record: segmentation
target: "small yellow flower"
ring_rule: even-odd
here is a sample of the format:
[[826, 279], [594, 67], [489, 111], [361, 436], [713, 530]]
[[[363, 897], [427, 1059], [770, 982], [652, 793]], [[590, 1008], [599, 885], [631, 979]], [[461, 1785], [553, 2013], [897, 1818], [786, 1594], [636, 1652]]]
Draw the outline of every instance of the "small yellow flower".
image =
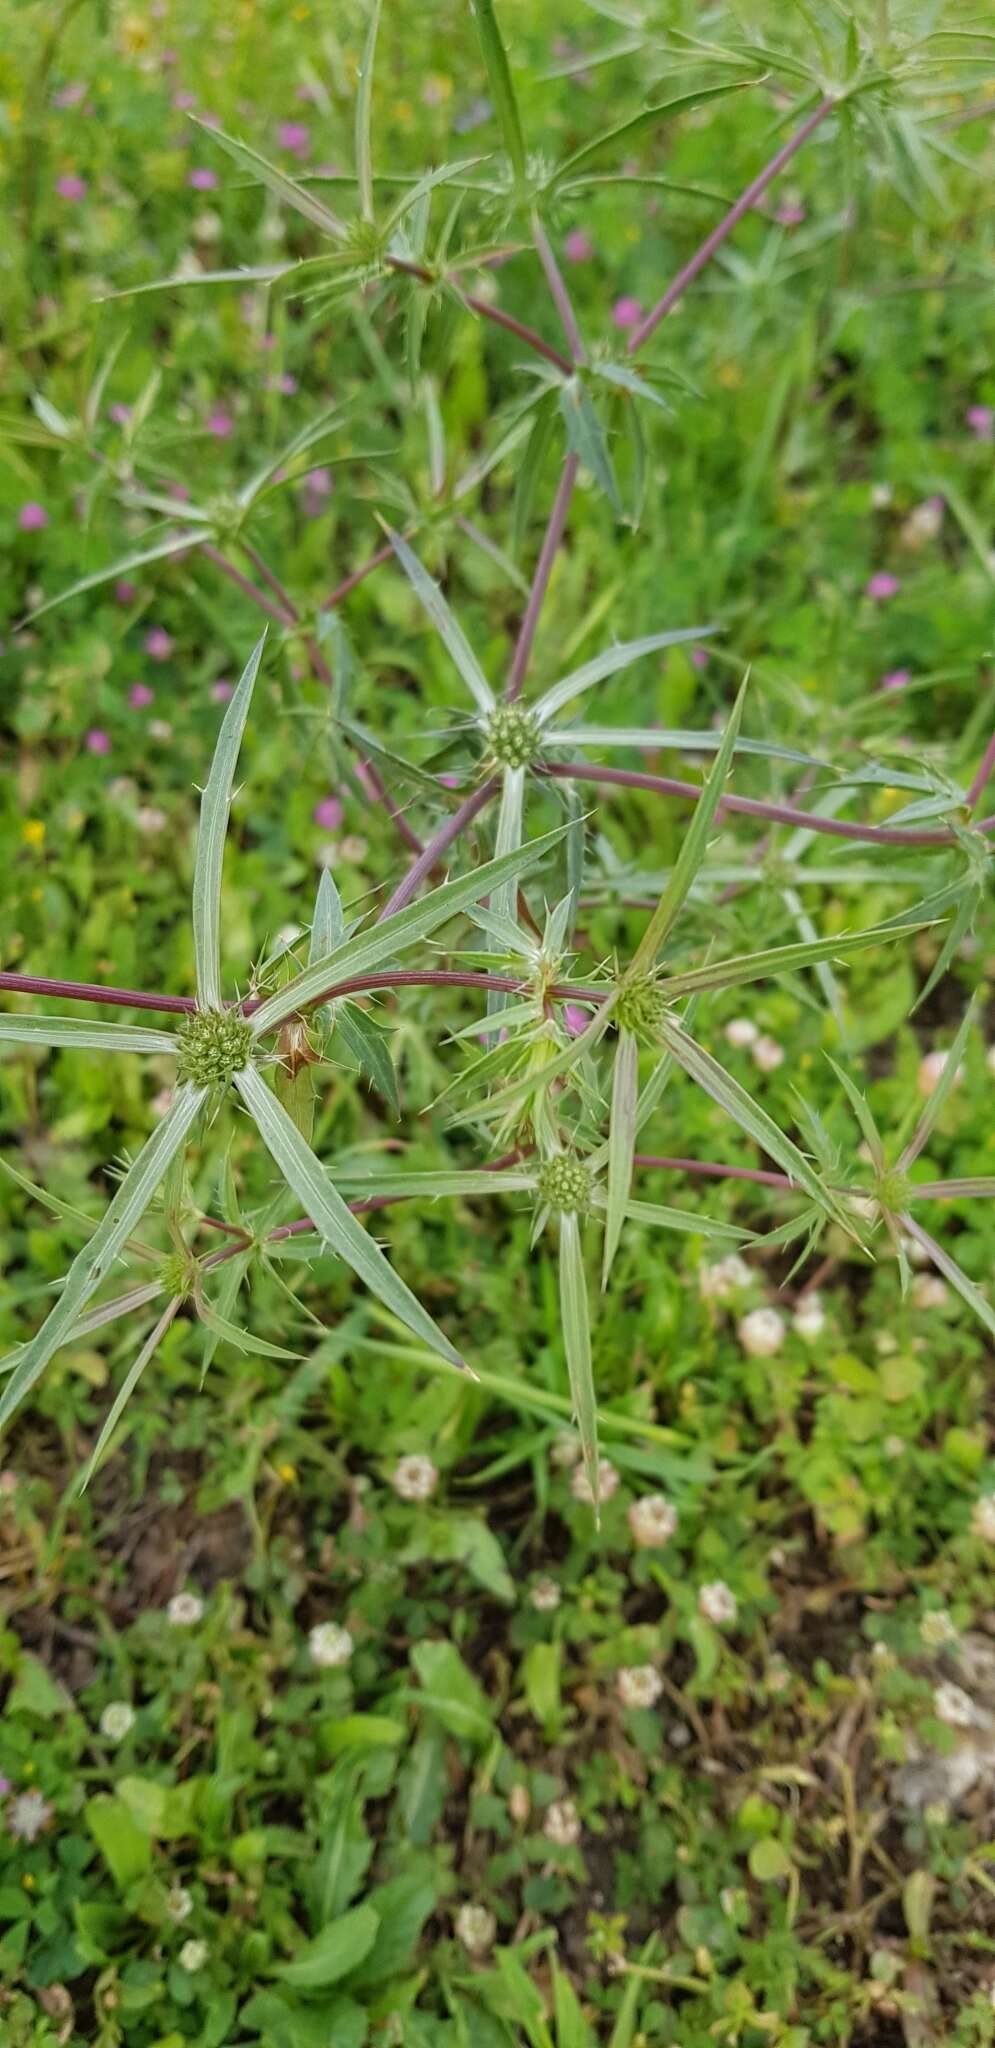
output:
[[277, 1477], [285, 1484], [291, 1485], [297, 1482], [297, 1469], [291, 1462], [283, 1462], [277, 1468]]
[[121, 37], [124, 50], [129, 54], [136, 54], [147, 48], [151, 39], [151, 30], [148, 22], [144, 17], [137, 15], [129, 15], [124, 18], [121, 28]]
[[46, 830], [44, 821], [39, 819], [26, 819], [22, 827], [22, 837], [27, 844], [39, 849], [44, 842]]
[[29, 1872], [23, 1874], [21, 1881], [22, 1887], [26, 1890], [33, 1890], [36, 1886], [36, 1878]]
[[737, 363], [728, 363], [721, 366], [718, 372], [718, 381], [724, 388], [732, 390], [740, 388], [744, 382], [743, 371]]

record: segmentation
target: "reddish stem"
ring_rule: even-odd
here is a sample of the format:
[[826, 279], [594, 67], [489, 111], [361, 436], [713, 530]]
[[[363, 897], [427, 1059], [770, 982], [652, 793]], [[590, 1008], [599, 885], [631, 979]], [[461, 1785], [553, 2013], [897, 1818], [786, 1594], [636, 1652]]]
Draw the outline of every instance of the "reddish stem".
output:
[[519, 694], [525, 677], [540, 613], [548, 586], [555, 556], [562, 539], [579, 466], [579, 458], [571, 453], [566, 456], [513, 656], [506, 692], [507, 701], [514, 701]]
[[[912, 847], [952, 844], [954, 835], [948, 830], [924, 831], [854, 824], [781, 805], [730, 795], [722, 796], [720, 808], [849, 840]], [[632, 770], [619, 769], [584, 762], [556, 763], [548, 762], [537, 763], [537, 772], [557, 778], [644, 789], [657, 794], [698, 802], [702, 794], [701, 786]], [[977, 828], [980, 832], [990, 831], [995, 825], [994, 817], [980, 822]]]
[[[472, 294], [458, 291], [463, 303], [484, 319], [502, 327], [569, 376], [573, 367], [569, 360], [548, 343], [535, 331], [505, 312], [498, 306]], [[386, 260], [393, 270], [432, 284], [440, 282], [431, 271], [422, 266], [400, 258], [390, 257]]]
[[628, 344], [630, 352], [637, 352], [705, 267], [732, 230], [756, 203], [773, 181], [831, 111], [837, 102], [827, 97], [814, 110], [746, 189], [677, 275], [661, 298], [633, 331]]
[[172, 1014], [186, 1014], [196, 1009], [194, 999], [170, 995], [95, 984], [39, 977], [11, 972], [0, 972], [0, 989], [13, 993], [34, 994]]
[[393, 551], [389, 544], [385, 544], [359, 568], [348, 575], [321, 604], [320, 609], [324, 611], [335, 608], [342, 601], [378, 566], [392, 557]]
[[739, 1179], [758, 1184], [796, 1191], [796, 1184], [787, 1176], [767, 1170], [753, 1169], [717, 1162], [698, 1161], [687, 1158], [634, 1154], [634, 1164], [649, 1169], [672, 1170], [713, 1178]]
[[583, 364], [585, 357], [584, 346], [568, 290], [542, 223], [537, 214], [533, 220], [533, 234], [536, 248], [546, 281], [561, 321], [574, 364]]
[[978, 769], [969, 787], [966, 800], [969, 811], [973, 812], [995, 768], [995, 734], [993, 734], [987, 746]]
[[286, 628], [294, 623], [293, 616], [281, 606], [277, 607], [256, 584], [235, 567], [213, 544], [205, 542], [199, 551], [249, 597], [254, 604], [275, 622]]
[[412, 865], [390, 896], [380, 913], [379, 922], [400, 910], [416, 893], [422, 881], [428, 877], [440, 857], [484, 807], [499, 787], [498, 778], [491, 777], [467, 797], [425, 845]]

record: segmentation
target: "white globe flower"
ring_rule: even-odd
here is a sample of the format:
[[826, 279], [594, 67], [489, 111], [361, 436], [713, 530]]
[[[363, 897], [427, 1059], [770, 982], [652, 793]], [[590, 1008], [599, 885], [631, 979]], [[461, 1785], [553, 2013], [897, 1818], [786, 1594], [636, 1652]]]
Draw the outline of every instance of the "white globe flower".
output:
[[917, 1309], [930, 1309], [944, 1306], [948, 1299], [948, 1290], [946, 1284], [940, 1276], [934, 1273], [920, 1272], [913, 1280], [910, 1291], [911, 1302]]
[[642, 1496], [630, 1505], [627, 1517], [631, 1534], [637, 1547], [656, 1548], [664, 1546], [674, 1534], [678, 1525], [678, 1511], [662, 1493]]
[[720, 1580], [701, 1586], [698, 1596], [698, 1605], [702, 1614], [714, 1624], [719, 1626], [734, 1623], [738, 1616], [738, 1600], [726, 1583]]
[[204, 1613], [204, 1603], [200, 1596], [190, 1592], [180, 1592], [173, 1596], [167, 1606], [167, 1619], [172, 1626], [185, 1627], [195, 1626], [202, 1618]]
[[310, 1630], [308, 1645], [312, 1662], [321, 1668], [336, 1668], [347, 1664], [352, 1657], [354, 1646], [353, 1637], [347, 1629], [331, 1621], [318, 1624]]
[[543, 1824], [543, 1831], [548, 1840], [558, 1846], [571, 1846], [579, 1841], [581, 1832], [580, 1820], [574, 1802], [568, 1798], [552, 1802], [546, 1813]]
[[[599, 1501], [603, 1504], [612, 1498], [620, 1483], [618, 1470], [608, 1461], [599, 1457], [598, 1466]], [[594, 1505], [594, 1496], [586, 1468], [577, 1465], [572, 1474], [571, 1481], [571, 1492], [576, 1500], [586, 1505]]]
[[543, 1576], [536, 1581], [529, 1593], [530, 1604], [537, 1612], [551, 1612], [556, 1610], [561, 1602], [561, 1588], [550, 1576]]
[[699, 1288], [704, 1299], [724, 1301], [747, 1288], [751, 1283], [753, 1276], [748, 1265], [738, 1254], [730, 1254], [710, 1264], [699, 1266]]
[[792, 1325], [796, 1333], [807, 1341], [815, 1340], [822, 1334], [826, 1323], [826, 1313], [819, 1293], [814, 1290], [802, 1298], [792, 1318]]
[[974, 1506], [972, 1514], [972, 1532], [984, 1541], [995, 1545], [995, 1493], [989, 1493], [979, 1497]]
[[616, 1685], [619, 1697], [624, 1706], [631, 1708], [651, 1708], [659, 1698], [663, 1690], [663, 1680], [652, 1666], [622, 1668], [617, 1674]]
[[495, 1916], [488, 1908], [472, 1903], [467, 1903], [460, 1907], [455, 1920], [455, 1930], [457, 1937], [469, 1954], [475, 1956], [484, 1954], [491, 1948], [496, 1937], [497, 1925]]
[[120, 1701], [109, 1703], [102, 1712], [99, 1724], [100, 1733], [109, 1741], [120, 1742], [128, 1735], [135, 1723], [135, 1712], [129, 1703]]
[[178, 1960], [181, 1967], [189, 1973], [195, 1973], [204, 1967], [209, 1957], [209, 1949], [207, 1941], [192, 1939], [184, 1943], [179, 1952]]
[[955, 1683], [945, 1681], [934, 1688], [933, 1699], [934, 1711], [939, 1719], [949, 1726], [963, 1728], [973, 1725], [978, 1717], [974, 1702], [966, 1691]]
[[[924, 1056], [919, 1065], [917, 1076], [917, 1083], [921, 1093], [928, 1096], [933, 1094], [944, 1075], [950, 1059], [949, 1051], [935, 1050]], [[963, 1066], [958, 1066], [954, 1079], [954, 1086], [960, 1085], [964, 1071]]]
[[728, 1043], [735, 1049], [745, 1049], [751, 1047], [757, 1040], [759, 1035], [758, 1028], [751, 1020], [743, 1017], [732, 1019], [726, 1026], [724, 1035]]
[[782, 1348], [786, 1333], [784, 1319], [776, 1309], [768, 1307], [755, 1309], [741, 1319], [737, 1326], [737, 1332], [741, 1343], [749, 1355], [759, 1357], [773, 1356]]
[[759, 1070], [765, 1073], [775, 1072], [783, 1063], [785, 1058], [784, 1048], [771, 1035], [763, 1034], [754, 1041], [751, 1050], [752, 1057]]
[[436, 1487], [439, 1475], [436, 1467], [427, 1456], [420, 1454], [408, 1454], [400, 1459], [391, 1476], [391, 1484], [400, 1498], [409, 1502], [421, 1502], [430, 1498]]

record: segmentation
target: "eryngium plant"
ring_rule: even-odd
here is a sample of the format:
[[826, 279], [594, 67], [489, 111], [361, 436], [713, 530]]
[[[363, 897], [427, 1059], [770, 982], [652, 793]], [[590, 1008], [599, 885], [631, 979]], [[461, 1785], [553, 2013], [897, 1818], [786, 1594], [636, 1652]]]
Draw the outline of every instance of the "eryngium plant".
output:
[[[929, 1257], [994, 1333], [989, 1302], [912, 1213], [916, 1200], [992, 1194], [990, 1180], [910, 1181], [953, 1078], [969, 1017], [926, 1112], [886, 1148], [854, 1075], [836, 1070], [861, 1129], [866, 1165], [841, 1156], [799, 1092], [793, 1133], [781, 1128], [697, 1036], [694, 1013], [711, 995], [761, 978], [812, 973], [820, 997], [839, 1019], [838, 962], [946, 920], [927, 993], [968, 931], [990, 875], [992, 819], [975, 816], [995, 762], [995, 739], [963, 782], [923, 764], [830, 763], [743, 733], [745, 682], [717, 732], [580, 721], [574, 706], [651, 654], [723, 629], [668, 619], [530, 687], [536, 630], [581, 477], [631, 526], [638, 526], [653, 421], [672, 422], [688, 385], [681, 363], [646, 359], [646, 345], [747, 213], [818, 130], [827, 157], [861, 140], [882, 179], [936, 178], [930, 95], [985, 61], [983, 36], [889, 28], [887, 19], [819, 10], [819, 37], [786, 27], [782, 46], [668, 36], [634, 22], [626, 46], [667, 77], [669, 95], [554, 162], [529, 150], [492, 0], [473, 5], [503, 148], [393, 182], [376, 177], [370, 132], [379, 5], [372, 8], [357, 92], [355, 174], [335, 182], [352, 204], [350, 217], [237, 139], [210, 127], [204, 136], [309, 225], [319, 246], [303, 261], [197, 280], [267, 284], [336, 311], [362, 297], [366, 321], [388, 323], [403, 311], [406, 381], [422, 407], [431, 487], [384, 471], [391, 421], [368, 400], [371, 447], [355, 450], [356, 408], [327, 407], [246, 478], [202, 504], [178, 499], [144, 451], [154, 385], [134, 408], [123, 456], [101, 446], [101, 397], [113, 364], [103, 365], [75, 420], [36, 394], [36, 422], [13, 433], [86, 462], [86, 489], [157, 523], [126, 553], [36, 608], [40, 611], [177, 555], [209, 563], [270, 618], [330, 688], [335, 729], [362, 786], [413, 855], [376, 919], [349, 925], [328, 871], [311, 912], [306, 962], [284, 948], [262, 963], [242, 996], [220, 971], [222, 861], [235, 766], [264, 645], [256, 645], [223, 720], [201, 807], [193, 890], [195, 998], [3, 973], [0, 987], [180, 1016], [176, 1030], [17, 1013], [0, 1024], [8, 1042], [173, 1055], [177, 1081], [170, 1105], [75, 1260], [42, 1327], [7, 1361], [0, 1424], [6, 1423], [61, 1345], [131, 1312], [154, 1319], [111, 1406], [90, 1463], [102, 1456], [129, 1394], [184, 1304], [204, 1322], [207, 1356], [221, 1339], [278, 1356], [291, 1355], [232, 1320], [240, 1284], [292, 1237], [314, 1238], [344, 1260], [387, 1312], [454, 1370], [473, 1369], [472, 1334], [442, 1330], [356, 1217], [399, 1199], [492, 1196], [532, 1206], [536, 1241], [550, 1234], [558, 1261], [564, 1351], [592, 1500], [598, 1502], [597, 1399], [587, 1254], [595, 1249], [604, 1288], [626, 1228], [664, 1228], [740, 1243], [750, 1234], [728, 1223], [633, 1196], [636, 1171], [660, 1165], [715, 1178], [731, 1172], [796, 1197], [793, 1213], [765, 1242], [797, 1243], [803, 1260], [828, 1220], [872, 1254], [893, 1245], [906, 1284], [910, 1242]], [[679, 114], [777, 80], [787, 136], [620, 346], [584, 338], [548, 232], [606, 171]], [[316, 1078], [340, 1041], [391, 1105], [399, 1093], [387, 1043], [364, 1004], [371, 992], [427, 989], [477, 992], [481, 1014], [448, 1036], [479, 1043], [445, 1092], [480, 1155], [469, 1169], [462, 1148], [429, 1171], [335, 1169], [311, 1149]], [[355, 658], [336, 613], [360, 581], [395, 560], [470, 696], [444, 731], [426, 724], [404, 756], [354, 715]], [[259, 551], [267, 505], [331, 435], [349, 438], [342, 469], [383, 487], [385, 539], [327, 595], [293, 595]], [[484, 319], [529, 352], [533, 376], [470, 469], [451, 479], [435, 376], [424, 360], [439, 317]], [[240, 1210], [232, 1172], [222, 1170], [226, 1216], [199, 1216], [185, 1190], [184, 1147], [228, 1097], [247, 1111], [278, 1174], [305, 1210], [291, 1223]], [[495, 678], [431, 570], [456, 532], [523, 588], [523, 613], [505, 673]], [[621, 871], [585, 811], [585, 791], [632, 787], [692, 810], [670, 872]], [[774, 1167], [639, 1152], [639, 1137], [665, 1100], [678, 1125], [685, 1083], [704, 1091]], [[867, 871], [816, 865], [825, 838], [862, 843], [880, 879], [912, 900], [873, 928], [820, 934], [798, 891], [867, 879]], [[560, 467], [530, 583], [467, 512], [475, 493], [515, 461], [514, 547], [525, 546], [532, 506], [557, 448]], [[795, 938], [730, 954], [717, 943], [719, 902], [773, 887]], [[531, 249], [562, 336], [555, 342], [500, 307], [488, 267]], [[715, 759], [703, 780], [676, 780], [600, 757], [664, 747]], [[759, 759], [770, 777], [791, 768], [812, 798], [751, 797], [731, 785], [732, 769]], [[905, 809], [883, 826], [841, 815], [863, 787], [886, 780], [907, 792]], [[788, 829], [774, 876], [728, 833], [738, 817]], [[582, 968], [584, 909], [616, 912], [617, 948]], [[492, 835], [493, 857], [421, 892], [460, 851], [472, 825]], [[153, 1202], [160, 1203], [169, 1250], [143, 1245], [134, 1234]], [[530, 805], [561, 803], [557, 828], [530, 837]], [[111, 1292], [128, 1254], [155, 1273]], [[620, 429], [630, 441], [628, 496], [617, 475]], [[625, 940], [633, 903], [649, 912], [635, 947]], [[208, 1253], [196, 1242], [202, 1225], [226, 1238]], [[419, 806], [432, 827], [423, 840], [408, 813]], [[447, 213], [433, 240], [433, 209], [439, 189]]]

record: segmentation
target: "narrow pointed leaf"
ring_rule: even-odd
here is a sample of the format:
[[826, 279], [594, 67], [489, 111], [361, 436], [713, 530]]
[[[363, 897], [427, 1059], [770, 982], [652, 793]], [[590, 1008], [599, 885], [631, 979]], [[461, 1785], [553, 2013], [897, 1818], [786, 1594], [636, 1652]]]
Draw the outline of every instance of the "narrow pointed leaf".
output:
[[315, 962], [258, 1008], [250, 1020], [255, 1035], [267, 1032], [300, 1009], [311, 1004], [338, 980], [371, 971], [411, 944], [429, 935], [453, 916], [489, 894], [503, 882], [526, 871], [562, 840], [567, 827], [559, 827], [508, 855], [484, 864], [468, 875], [441, 885], [424, 898], [344, 942], [323, 960]]
[[470, 0], [486, 68], [492, 96], [506, 151], [517, 180], [524, 181], [527, 170], [526, 147], [510, 67], [494, 9], [493, 0]]
[[535, 1174], [527, 1169], [491, 1169], [394, 1171], [373, 1169], [364, 1172], [344, 1170], [336, 1173], [336, 1185], [341, 1192], [355, 1198], [386, 1196], [450, 1197], [492, 1195], [529, 1190], [535, 1186]]
[[830, 959], [841, 959], [899, 937], [898, 928], [888, 925], [868, 929], [862, 932], [838, 934], [831, 938], [798, 941], [752, 954], [715, 962], [663, 980], [659, 985], [668, 998], [706, 989], [722, 989], [759, 979], [770, 978]]
[[390, 1053], [381, 1033], [368, 1015], [356, 1005], [344, 1001], [337, 1010], [336, 1025], [361, 1070], [368, 1077], [389, 1106], [395, 1117], [401, 1116], [396, 1076]]
[[71, 1265], [60, 1294], [46, 1321], [26, 1346], [0, 1400], [1, 1429], [37, 1381], [51, 1357], [64, 1342], [86, 1304], [112, 1268], [131, 1233], [148, 1206], [175, 1153], [184, 1142], [207, 1092], [186, 1085], [178, 1091], [168, 1111], [133, 1162], [89, 1241]]
[[935, 1126], [941, 1112], [957, 1080], [959, 1068], [974, 1019], [974, 1000], [969, 1004], [955, 1039], [946, 1056], [946, 1060], [937, 1084], [897, 1162], [899, 1172], [904, 1172], [914, 1163], [924, 1148]]
[[127, 578], [137, 569], [149, 563], [169, 558], [201, 545], [205, 538], [203, 530], [193, 529], [179, 533], [173, 532], [156, 544], [115, 561], [84, 577], [35, 608], [25, 616], [25, 622], [29, 622], [82, 594], [109, 582]]
[[234, 772], [266, 637], [265, 630], [252, 652], [225, 713], [217, 741], [208, 781], [202, 796], [194, 876], [192, 908], [198, 1004], [203, 1008], [219, 1008], [222, 1002], [220, 948], [220, 902], [224, 848], [230, 809]]
[[230, 1320], [200, 1291], [197, 1296], [196, 1305], [199, 1318], [218, 1340], [228, 1342], [245, 1355], [256, 1355], [285, 1360], [294, 1360], [301, 1355], [260, 1338]]
[[884, 1169], [885, 1159], [884, 1144], [869, 1105], [862, 1091], [854, 1080], [828, 1053], [826, 1056], [852, 1107], [871, 1157], [871, 1162], [879, 1172]]
[[596, 1519], [600, 1520], [600, 1505], [598, 1461], [597, 1409], [594, 1390], [586, 1275], [583, 1258], [580, 1227], [576, 1212], [565, 1212], [560, 1217], [559, 1287], [562, 1328], [571, 1394], [581, 1444], [584, 1467], [590, 1484]]
[[666, 1205], [653, 1203], [631, 1198], [627, 1203], [624, 1212], [627, 1219], [653, 1226], [666, 1228], [689, 1234], [728, 1241], [742, 1242], [753, 1239], [754, 1234], [748, 1230], [710, 1217], [703, 1213], [685, 1212]]
[[706, 857], [709, 836], [723, 794], [733, 755], [744, 703], [746, 684], [744, 680], [726, 725], [721, 745], [703, 786], [701, 795], [684, 835], [679, 854], [670, 878], [632, 959], [629, 974], [634, 976], [651, 970], [684, 905], [696, 876]]
[[635, 1143], [638, 1085], [639, 1047], [637, 1037], [632, 1031], [624, 1029], [619, 1032], [615, 1057], [608, 1145], [608, 1178], [601, 1288], [606, 1288], [620, 1237], [630, 1191]]
[[[721, 745], [722, 735], [713, 730], [699, 731], [648, 727], [630, 728], [583, 725], [573, 727], [557, 725], [549, 728], [544, 737], [545, 747], [572, 747], [580, 746], [654, 748], [701, 753], [715, 753]], [[823, 769], [825, 765], [816, 758], [788, 748], [738, 736], [734, 753], [788, 761], [801, 766]]]
[[216, 143], [244, 170], [281, 200], [337, 241], [342, 241], [347, 233], [344, 225], [309, 189], [299, 184], [249, 145], [217, 128], [189, 116], [210, 142]]
[[0, 1041], [58, 1047], [154, 1053], [176, 1053], [176, 1041], [172, 1035], [164, 1031], [114, 1022], [43, 1015], [0, 1013]]
[[359, 72], [356, 99], [355, 132], [355, 148], [358, 200], [362, 219], [370, 223], [375, 219], [371, 138], [372, 93], [375, 51], [381, 11], [381, 0], [373, 0]]
[[[495, 856], [500, 857], [516, 852], [521, 846], [523, 825], [523, 804], [526, 772], [525, 768], [504, 768], [495, 845]], [[516, 883], [513, 877], [493, 892], [492, 902], [495, 915], [513, 920], [516, 901]]]
[[617, 519], [622, 517], [623, 507], [604, 429], [587, 390], [580, 377], [575, 375], [563, 382], [559, 394], [559, 407], [564, 422], [568, 447], [590, 473], [610, 504]]
[[374, 1238], [356, 1221], [328, 1174], [266, 1084], [258, 1069], [248, 1065], [235, 1078], [236, 1085], [276, 1165], [307, 1211], [324, 1243], [344, 1260], [383, 1305], [397, 1316], [416, 1336], [457, 1367], [466, 1370], [461, 1357], [388, 1262]]
[[642, 657], [672, 646], [702, 639], [715, 631], [714, 625], [703, 625], [648, 635], [632, 641], [620, 643], [609, 648], [553, 685], [532, 708], [543, 726], [564, 706], [605, 678], [625, 670]]
[[309, 941], [309, 963], [319, 960], [334, 951], [346, 938], [346, 926], [341, 899], [330, 869], [324, 868], [320, 877]]
[[669, 1016], [664, 1016], [658, 1028], [662, 1039], [677, 1061], [689, 1075], [780, 1167], [801, 1188], [850, 1235], [854, 1235], [853, 1218], [833, 1191], [825, 1187], [805, 1157], [794, 1143], [726, 1070]]
[[79, 1493], [84, 1492], [99, 1467], [122, 1414], [160, 1343], [182, 1305], [182, 1296], [175, 1296], [168, 1301], [161, 1315], [140, 1349], [115, 1397], [110, 1410], [103, 1424], [95, 1446], [78, 1482]]
[[[162, 1294], [164, 1288], [159, 1280], [132, 1289], [87, 1311], [76, 1319], [67, 1333], [65, 1341], [75, 1343], [81, 1338], [142, 1307]], [[27, 1347], [23, 1344], [14, 1348], [0, 1363], [0, 1376], [13, 1372]], [[88, 1219], [88, 1227], [92, 1227], [92, 1219]]]
[[595, 157], [610, 147], [617, 147], [627, 155], [633, 141], [640, 135], [713, 99], [727, 95], [759, 82], [755, 79], [740, 79], [727, 84], [703, 88], [651, 106], [620, 125], [601, 134], [566, 158], [557, 166], [554, 176], [554, 185], [587, 169]]
[[910, 1213], [901, 1213], [898, 1219], [902, 1227], [927, 1253], [932, 1263], [961, 1296], [992, 1336], [995, 1336], [995, 1310], [987, 1298], [956, 1262]]
[[486, 713], [494, 708], [495, 700], [493, 692], [462, 629], [451, 610], [441, 590], [402, 536], [388, 526], [387, 537], [426, 612], [439, 634], [479, 708]]

